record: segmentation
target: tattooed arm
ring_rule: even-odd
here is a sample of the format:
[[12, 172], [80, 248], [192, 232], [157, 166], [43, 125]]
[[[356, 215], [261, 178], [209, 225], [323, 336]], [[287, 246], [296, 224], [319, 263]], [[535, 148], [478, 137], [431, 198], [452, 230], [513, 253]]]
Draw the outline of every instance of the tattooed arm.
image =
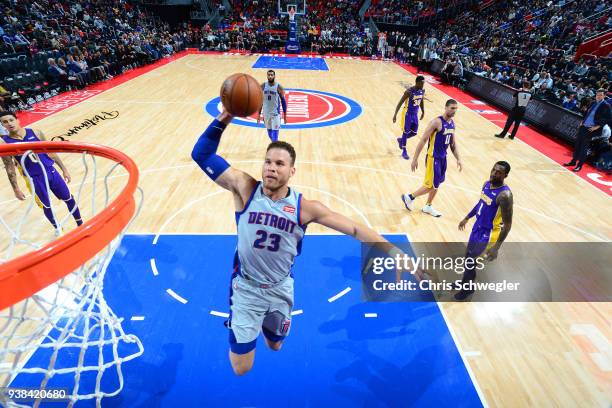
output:
[[17, 181], [16, 170], [12, 157], [8, 156], [2, 156], [2, 160], [10, 183], [16, 197], [20, 200], [25, 200], [25, 195], [20, 189]]
[[513, 207], [513, 197], [511, 191], [505, 191], [497, 197], [497, 202], [501, 208], [501, 212], [503, 225], [498, 238], [493, 247], [487, 251], [487, 256], [489, 260], [494, 260], [497, 256], [498, 251], [504, 241], [508, 235], [512, 227]]

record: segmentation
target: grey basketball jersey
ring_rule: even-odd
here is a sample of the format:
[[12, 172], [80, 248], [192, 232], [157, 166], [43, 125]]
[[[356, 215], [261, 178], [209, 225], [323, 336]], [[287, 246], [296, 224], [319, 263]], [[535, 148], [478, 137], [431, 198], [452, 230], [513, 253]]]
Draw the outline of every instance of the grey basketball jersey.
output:
[[301, 242], [305, 233], [305, 226], [300, 225], [300, 204], [301, 194], [290, 187], [288, 196], [277, 201], [271, 199], [263, 194], [261, 182], [258, 182], [251, 197], [244, 210], [236, 213], [238, 238], [237, 249], [238, 272], [249, 279], [262, 284], [276, 284], [290, 275], [295, 256], [299, 255], [301, 248]]
[[264, 117], [274, 115], [280, 115], [280, 96], [278, 90], [279, 85], [276, 81], [272, 86], [266, 81], [263, 87], [263, 106], [262, 110]]

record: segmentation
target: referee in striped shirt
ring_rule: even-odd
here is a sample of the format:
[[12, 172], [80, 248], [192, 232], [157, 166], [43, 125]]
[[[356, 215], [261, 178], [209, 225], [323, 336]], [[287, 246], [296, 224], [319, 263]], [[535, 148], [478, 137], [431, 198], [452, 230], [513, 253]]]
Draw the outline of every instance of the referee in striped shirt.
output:
[[517, 91], [515, 105], [510, 111], [505, 125], [501, 133], [495, 135], [495, 137], [504, 138], [512, 125], [512, 123], [516, 123], [509, 137], [510, 139], [514, 139], [526, 111], [526, 108], [532, 96], [530, 89], [530, 82], [525, 80], [521, 89]]

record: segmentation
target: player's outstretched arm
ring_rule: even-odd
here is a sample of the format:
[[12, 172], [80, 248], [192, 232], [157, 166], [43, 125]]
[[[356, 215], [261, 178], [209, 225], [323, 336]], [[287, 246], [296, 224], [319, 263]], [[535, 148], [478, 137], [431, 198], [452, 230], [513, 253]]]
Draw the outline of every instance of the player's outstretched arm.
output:
[[504, 242], [510, 231], [512, 226], [513, 210], [513, 197], [511, 191], [505, 191], [499, 195], [496, 200], [500, 208], [501, 212], [503, 225], [498, 238], [494, 245], [488, 250], [486, 255], [489, 260], [494, 260], [497, 256], [498, 251], [502, 244]]
[[396, 247], [390, 243], [374, 230], [362, 224], [358, 223], [339, 213], [333, 211], [320, 202], [313, 200], [301, 199], [301, 218], [300, 222], [304, 225], [314, 222], [355, 238], [360, 241], [371, 243], [380, 243], [379, 248], [386, 252], [390, 251]]
[[205, 131], [199, 138], [194, 147], [192, 153], [192, 158], [206, 174], [209, 177], [218, 185], [223, 188], [232, 192], [237, 210], [241, 210], [247, 201], [256, 185], [256, 180], [248, 174], [237, 169], [231, 167], [230, 164], [216, 153], [223, 132], [234, 117], [224, 110], [208, 127]]
[[418, 143], [416, 147], [415, 152], [413, 156], [411, 166], [411, 170], [414, 171], [418, 168], [418, 160], [420, 153], [432, 134], [440, 130], [442, 126], [441, 122], [439, 118], [435, 118], [429, 122]]
[[[306, 225], [312, 222], [320, 224], [347, 235], [351, 236], [364, 243], [372, 243], [380, 250], [388, 254], [392, 257], [401, 256], [405, 253], [388, 241], [374, 230], [362, 224], [358, 223], [339, 213], [333, 211], [318, 201], [301, 198], [301, 210], [300, 221], [302, 225]], [[425, 271], [419, 270], [409, 271], [398, 266], [396, 277], [397, 281], [399, 281], [403, 272], [412, 272], [418, 280], [423, 280]]]
[[[10, 156], [2, 156], [2, 160], [10, 183], [16, 197], [20, 200], [25, 200], [25, 195], [20, 189], [17, 181], [16, 170], [13, 158]], [[0, 138], [0, 144], [6, 143]]]

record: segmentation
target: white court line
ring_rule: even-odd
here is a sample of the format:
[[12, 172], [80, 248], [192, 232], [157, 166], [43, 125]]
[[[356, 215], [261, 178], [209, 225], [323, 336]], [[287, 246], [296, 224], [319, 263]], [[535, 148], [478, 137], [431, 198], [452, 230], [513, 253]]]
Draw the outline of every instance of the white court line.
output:
[[[484, 408], [489, 407], [483, 393], [478, 383], [475, 375], [466, 358], [467, 357], [465, 353], [462, 349], [461, 345], [458, 341], [458, 338], [454, 330], [449, 321], [441, 304], [437, 300], [433, 300], [439, 309], [444, 321], [447, 328], [459, 353], [470, 378], [475, 389]], [[412, 240], [409, 233], [404, 233], [407, 239], [411, 248], [412, 246]]]
[[301, 309], [293, 311], [291, 313], [292, 316], [299, 315], [303, 314], [303, 310]]
[[364, 317], [367, 318], [374, 318], [378, 317], [377, 313], [364, 313]]
[[466, 351], [463, 353], [465, 357], [475, 357], [480, 356], [483, 354], [479, 351]]
[[351, 287], [348, 287], [346, 288], [337, 294], [328, 299], [328, 302], [331, 303], [335, 301], [341, 297], [345, 295], [352, 290]]
[[210, 314], [211, 315], [225, 318], [229, 318], [229, 313], [219, 312], [211, 309]]
[[484, 408], [489, 407], [483, 393], [477, 381], [474, 373], [466, 358], [466, 354], [463, 350], [459, 342], [456, 334], [449, 321], [443, 308], [438, 301], [434, 301], [438, 307], [447, 327], [455, 345], [458, 351], [475, 388]]
[[225, 192], [224, 190], [220, 190], [215, 192], [211, 193], [192, 201], [186, 205], [181, 208], [165, 221], [163, 225], [160, 228], [154, 239], [152, 245], [156, 245], [159, 239], [160, 234], [162, 233], [166, 226], [168, 224], [179, 214], [193, 205], [208, 198]]
[[153, 258], [151, 258], [150, 261], [151, 268], [154, 276], [158, 276], [159, 274], [158, 270], [156, 266], [155, 259]]
[[578, 335], [586, 337], [597, 350], [597, 351], [587, 353], [600, 370], [604, 372], [612, 372], [612, 344], [607, 339], [605, 335], [593, 324], [570, 324], [570, 334], [575, 336]]
[[130, 320], [133, 321], [142, 321], [146, 318], [143, 316], [132, 316]]
[[167, 289], [166, 292], [175, 299], [180, 302], [184, 304], [186, 304], [188, 301], [184, 298], [179, 295], [171, 289]]
[[324, 190], [313, 187], [302, 185], [292, 185], [297, 188], [306, 189], [310, 189], [318, 192], [324, 194], [328, 195], [335, 198], [339, 201], [351, 208], [357, 214], [363, 219], [365, 223], [368, 227], [373, 228], [366, 216], [357, 208], [351, 203], [334, 194]]

